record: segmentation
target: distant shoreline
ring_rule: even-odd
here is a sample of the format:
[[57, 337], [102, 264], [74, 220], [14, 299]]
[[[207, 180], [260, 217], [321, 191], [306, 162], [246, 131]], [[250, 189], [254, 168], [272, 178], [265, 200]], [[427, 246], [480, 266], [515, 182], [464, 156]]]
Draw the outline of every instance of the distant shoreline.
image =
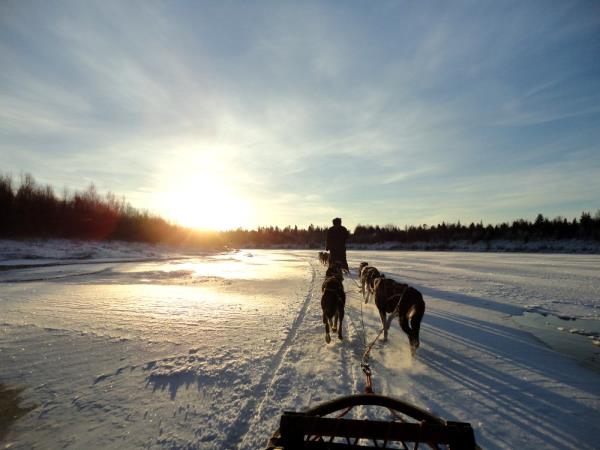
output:
[[594, 241], [569, 239], [571, 240], [532, 240], [527, 242], [506, 240], [497, 240], [470, 242], [469, 241], [425, 242], [404, 243], [400, 242], [387, 242], [379, 244], [359, 245], [353, 245], [348, 247], [353, 250], [396, 250], [419, 251], [453, 251], [476, 252], [505, 253], [564, 253], [587, 254], [600, 254], [600, 242]]
[[[324, 243], [297, 244], [289, 243], [261, 245], [251, 242], [247, 242], [236, 245], [209, 246], [156, 244], [143, 242], [133, 242], [114, 240], [98, 240], [35, 238], [24, 238], [22, 239], [0, 239], [0, 259], [22, 258], [29, 259], [62, 257], [73, 258], [72, 251], [77, 256], [73, 259], [86, 259], [106, 253], [112, 257], [114, 252], [120, 256], [125, 255], [131, 258], [131, 252], [134, 248], [144, 256], [148, 254], [154, 255], [173, 252], [181, 254], [227, 251], [261, 249], [324, 250]], [[351, 251], [409, 251], [444, 252], [522, 253], [579, 254], [600, 254], [600, 242], [591, 240], [564, 239], [562, 240], [494, 240], [473, 242], [464, 240], [450, 241], [419, 241], [410, 243], [394, 241], [367, 244], [349, 243], [346, 248]], [[127, 249], [121, 252], [122, 245]], [[133, 257], [138, 257], [137, 251]]]
[[[512, 253], [542, 253], [565, 254], [600, 254], [600, 242], [585, 240], [549, 240], [524, 242], [520, 241], [498, 240], [471, 242], [467, 241], [429, 242], [419, 242], [407, 243], [392, 241], [370, 244], [348, 244], [347, 249], [351, 251], [411, 251], [466, 252]], [[323, 246], [313, 245], [280, 244], [265, 246], [258, 246], [250, 244], [242, 247], [244, 249], [286, 249], [309, 250], [324, 250]]]

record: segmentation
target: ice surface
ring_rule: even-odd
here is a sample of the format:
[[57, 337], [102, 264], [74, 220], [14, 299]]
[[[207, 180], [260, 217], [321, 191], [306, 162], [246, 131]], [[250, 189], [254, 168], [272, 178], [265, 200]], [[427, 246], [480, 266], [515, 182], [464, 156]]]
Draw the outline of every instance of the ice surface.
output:
[[[187, 255], [181, 252], [119, 244], [118, 254], [92, 248], [85, 260], [72, 259], [73, 251], [41, 250], [37, 255], [51, 261], [46, 266], [5, 269], [0, 274], [0, 383], [22, 387], [26, 404], [37, 407], [15, 424], [3, 444], [15, 448], [151, 448], [254, 449], [263, 447], [283, 409], [303, 409], [332, 398], [362, 391], [365, 383], [359, 364], [364, 338], [373, 339], [381, 326], [374, 304], [363, 305], [354, 280], [344, 281], [348, 297], [343, 340], [325, 344], [320, 305], [320, 286], [324, 272], [315, 251], [251, 250], [219, 255]], [[395, 322], [388, 343], [376, 342], [371, 356], [375, 391], [404, 398], [447, 419], [471, 422], [483, 448], [595, 448], [600, 436], [600, 377], [568, 357], [547, 348], [509, 318], [526, 310], [579, 318], [599, 320], [600, 256], [364, 251], [348, 252], [351, 267], [365, 260], [390, 276], [421, 289], [427, 305], [417, 359], [410, 356], [407, 340]], [[31, 260], [33, 252], [3, 240], [4, 261]], [[77, 244], [62, 242], [58, 247], [77, 248]], [[354, 416], [363, 418], [368, 413], [359, 409]], [[575, 320], [567, 329], [578, 328]]]
[[[117, 241], [84, 241], [61, 239], [52, 239], [48, 240], [28, 240], [24, 241], [0, 240], [0, 262], [5, 265], [15, 261], [33, 263], [37, 261], [42, 263], [55, 260], [87, 260], [110, 259], [133, 259], [171, 257], [182, 252], [175, 248], [167, 246], [142, 243], [136, 243]], [[189, 249], [184, 253], [189, 254]]]

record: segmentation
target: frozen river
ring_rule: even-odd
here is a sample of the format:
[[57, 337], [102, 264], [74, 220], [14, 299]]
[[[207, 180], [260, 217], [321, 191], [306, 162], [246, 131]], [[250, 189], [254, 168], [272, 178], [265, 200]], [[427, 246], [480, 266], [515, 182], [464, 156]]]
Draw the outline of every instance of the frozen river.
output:
[[[246, 250], [222, 255], [106, 254], [70, 259], [64, 254], [28, 260], [28, 255], [7, 256], [0, 271], [0, 384], [22, 388], [23, 405], [36, 407], [13, 425], [1, 445], [17, 448], [153, 448], [260, 449], [277, 424], [281, 409], [303, 409], [334, 397], [363, 391], [364, 381], [359, 364], [363, 349], [363, 320], [367, 339], [374, 338], [381, 325], [374, 304], [363, 305], [353, 279], [344, 282], [348, 297], [343, 341], [325, 344], [320, 307], [320, 286], [324, 273], [313, 251]], [[375, 392], [401, 397], [446, 419], [472, 422], [478, 443], [485, 448], [596, 448], [600, 437], [600, 375], [592, 369], [598, 357], [598, 337], [593, 328], [600, 320], [600, 255], [544, 255], [373, 251], [348, 253], [352, 268], [366, 260], [388, 276], [411, 284], [422, 292], [427, 306], [416, 360], [411, 358], [406, 338], [394, 323], [388, 344], [377, 343], [371, 353]], [[557, 351], [540, 341], [534, 330], [515, 318], [525, 311], [548, 318], [548, 327], [590, 350], [582, 356], [569, 355], [568, 346]], [[566, 321], [561, 331], [553, 320]]]

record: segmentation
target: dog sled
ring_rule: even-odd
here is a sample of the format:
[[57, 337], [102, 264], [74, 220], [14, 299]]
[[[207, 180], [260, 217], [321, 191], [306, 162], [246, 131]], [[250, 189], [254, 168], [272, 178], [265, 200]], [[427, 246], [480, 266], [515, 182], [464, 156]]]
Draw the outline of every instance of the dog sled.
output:
[[[272, 436], [265, 450], [323, 450], [352, 449], [356, 450], [379, 449], [407, 449], [430, 448], [436, 450], [480, 450], [475, 441], [473, 429], [469, 423], [446, 421], [424, 410], [399, 399], [376, 394], [370, 393], [342, 397], [323, 403], [304, 412], [294, 412], [286, 411], [282, 414], [279, 427]], [[373, 408], [383, 408], [389, 411], [390, 421], [349, 419], [344, 417], [354, 408], [359, 406]]]
[[[331, 401], [322, 403], [304, 412], [284, 411], [280, 418], [279, 428], [272, 435], [265, 450], [333, 450], [408, 449], [428, 448], [436, 450], [481, 450], [476, 443], [473, 429], [469, 423], [463, 422], [446, 421], [427, 411], [402, 400], [373, 393], [372, 372], [369, 363], [369, 354], [376, 341], [387, 328], [385, 325], [369, 345], [363, 335], [365, 350], [360, 366], [366, 378], [365, 393], [340, 397]], [[355, 408], [371, 410], [379, 409], [373, 417], [385, 417], [389, 420], [355, 418], [352, 412]], [[401, 300], [391, 312], [390, 321], [400, 313]], [[404, 295], [408, 286], [403, 284], [400, 300]], [[396, 291], [390, 297], [399, 295]]]

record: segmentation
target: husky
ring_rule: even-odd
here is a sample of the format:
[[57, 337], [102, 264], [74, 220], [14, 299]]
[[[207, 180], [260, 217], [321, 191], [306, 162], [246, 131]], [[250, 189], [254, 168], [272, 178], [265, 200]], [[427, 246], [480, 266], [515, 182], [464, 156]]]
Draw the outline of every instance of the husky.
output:
[[327, 266], [329, 262], [329, 254], [328, 252], [320, 251], [318, 255], [319, 259], [320, 262], [325, 266]]
[[330, 267], [327, 271], [325, 280], [322, 285], [322, 296], [321, 303], [323, 314], [323, 322], [325, 326], [325, 339], [327, 343], [331, 342], [330, 330], [338, 333], [338, 339], [343, 340], [342, 329], [342, 324], [344, 313], [346, 297], [342, 281], [343, 277], [341, 270], [337, 267]]
[[[388, 278], [377, 278], [374, 282], [374, 291], [375, 303], [378, 309], [384, 330], [384, 335], [383, 340], [387, 341], [388, 330], [394, 317], [393, 313], [397, 313], [401, 329], [405, 332], [409, 340], [412, 355], [414, 356], [420, 344], [419, 337], [420, 324], [425, 311], [425, 303], [422, 295], [419, 291], [412, 287]], [[387, 314], [392, 314], [389, 319], [385, 319]]]
[[358, 271], [361, 288], [361, 292], [365, 303], [368, 303], [370, 297], [374, 292], [374, 282], [376, 278], [385, 277], [374, 266], [370, 266], [367, 262], [361, 262]]

